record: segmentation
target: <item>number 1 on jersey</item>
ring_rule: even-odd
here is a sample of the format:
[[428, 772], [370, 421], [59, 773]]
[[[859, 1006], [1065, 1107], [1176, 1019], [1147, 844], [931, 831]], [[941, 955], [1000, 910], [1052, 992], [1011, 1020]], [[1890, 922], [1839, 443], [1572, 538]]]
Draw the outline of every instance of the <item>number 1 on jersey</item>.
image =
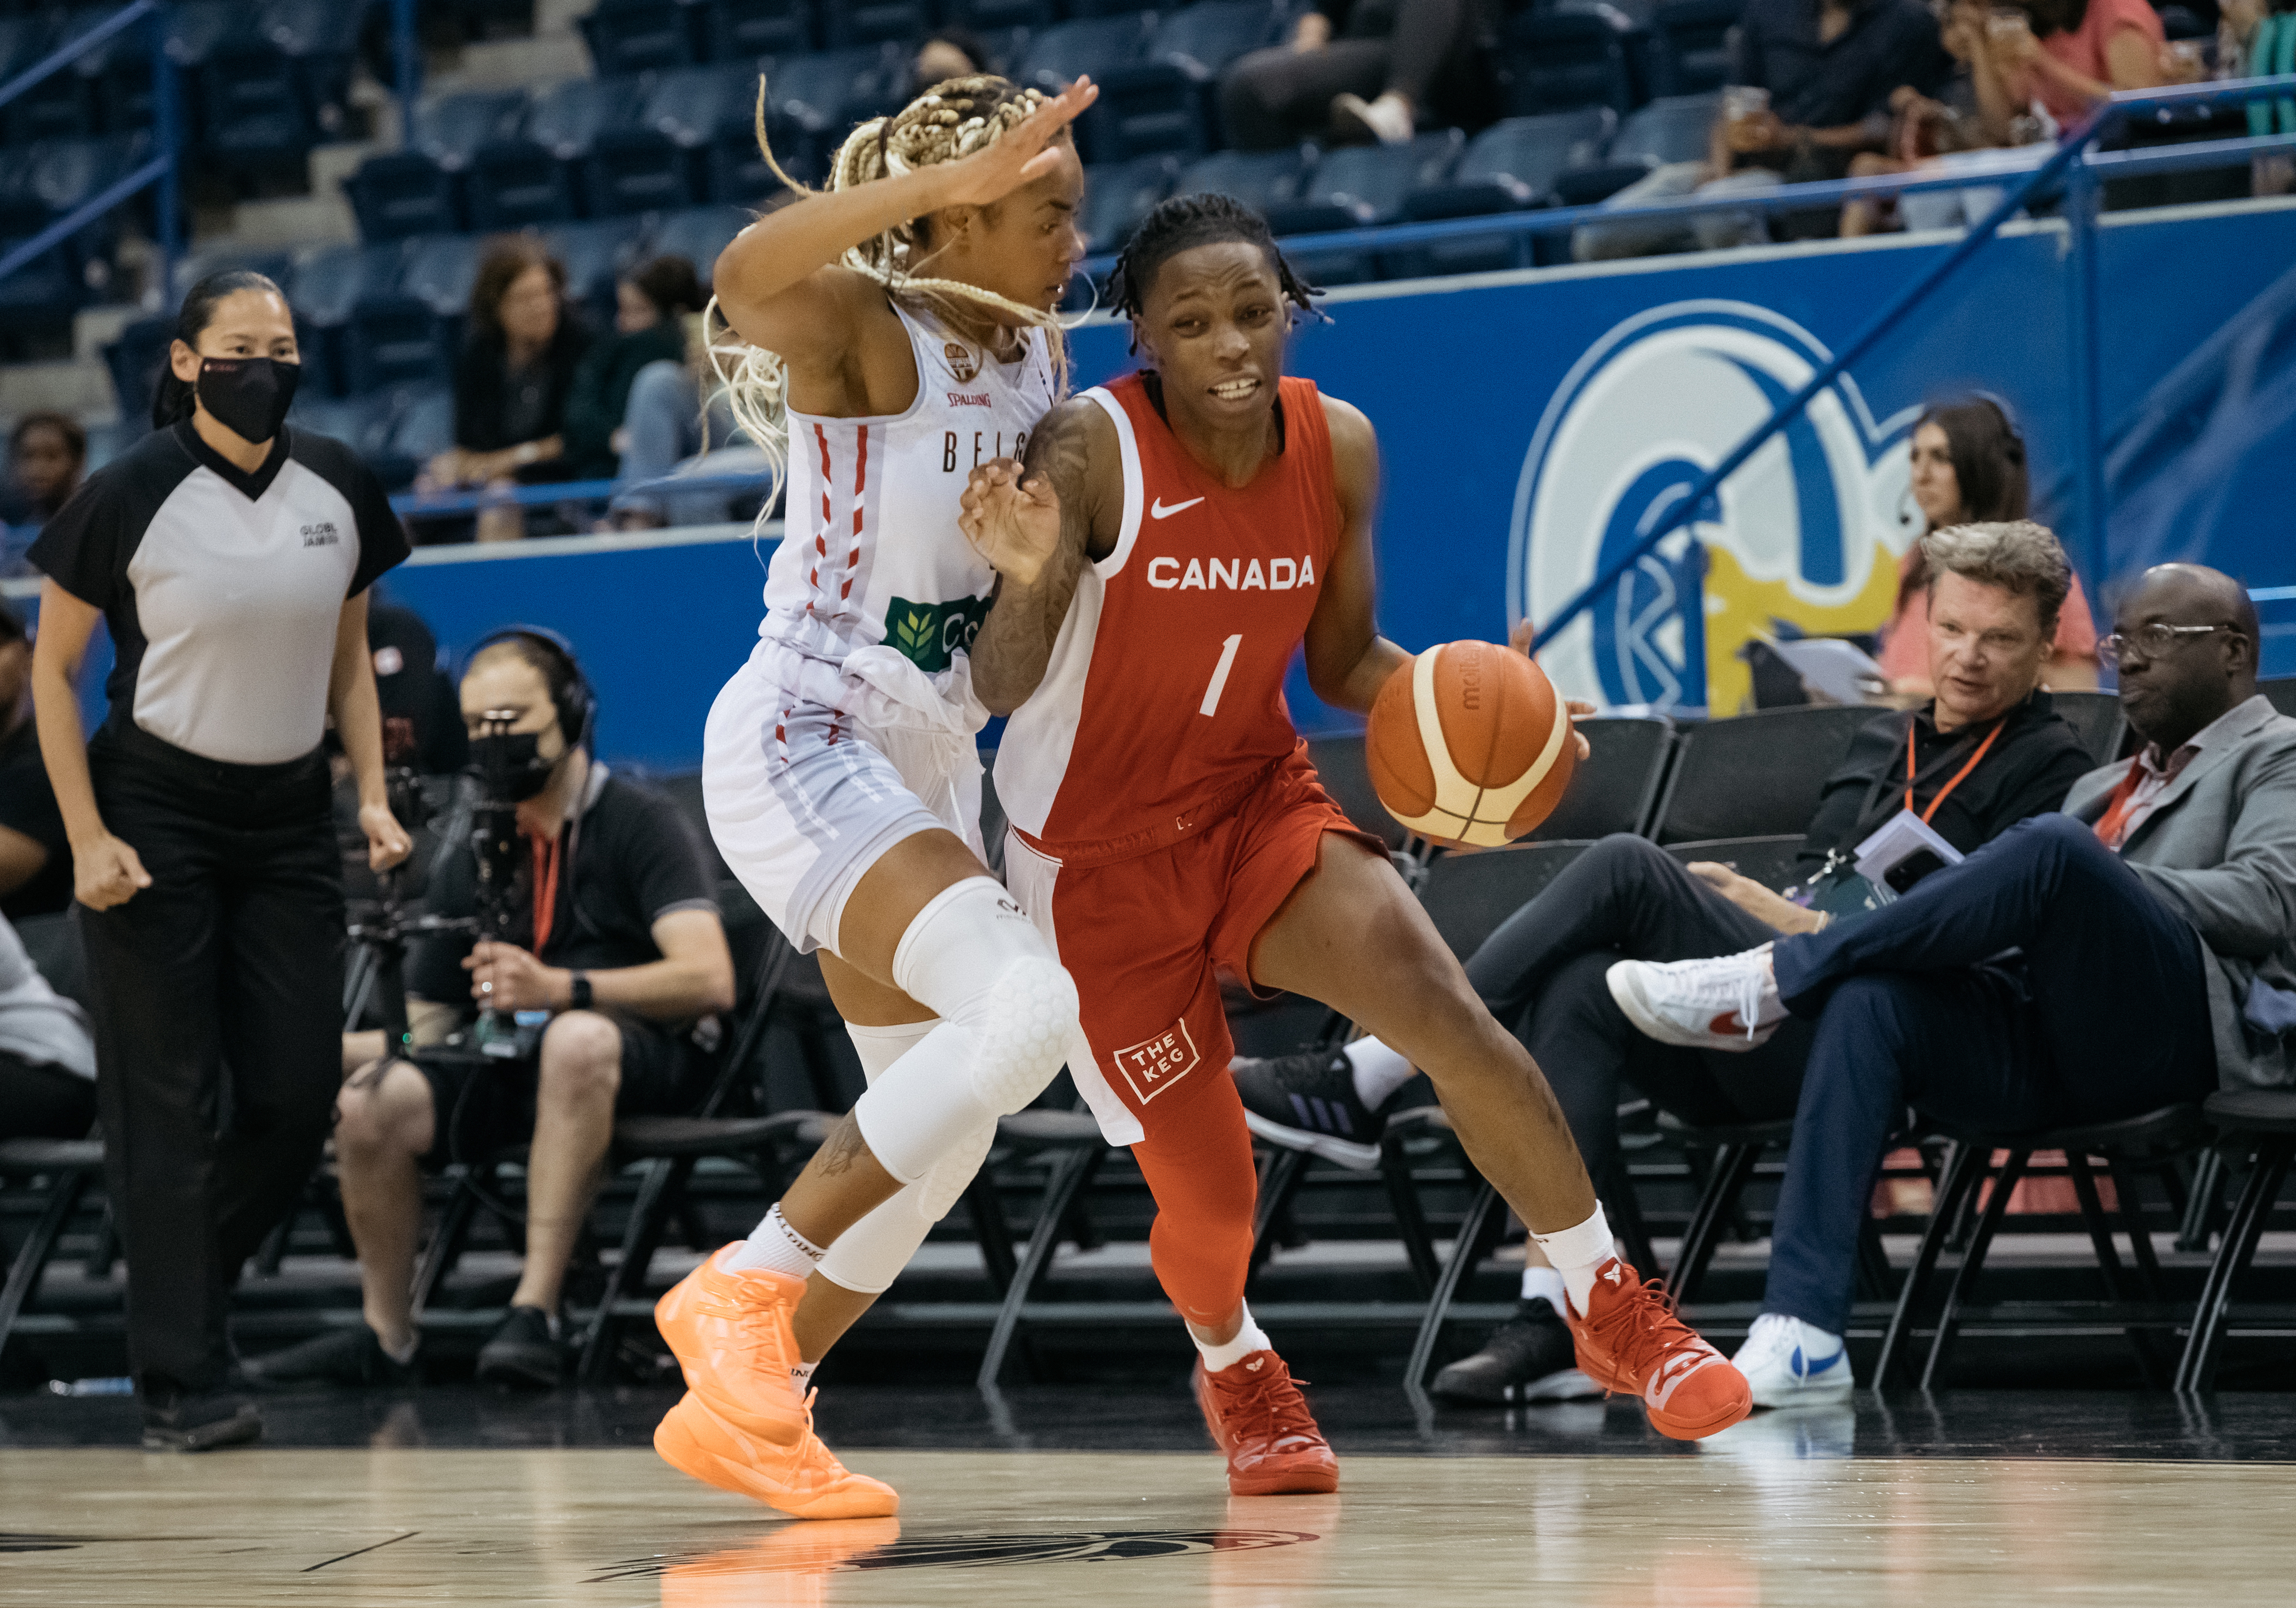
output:
[[1224, 651], [1212, 675], [1200, 709], [1200, 714], [1208, 717], [1214, 715], [1242, 640], [1241, 634], [1228, 636], [1224, 642]]

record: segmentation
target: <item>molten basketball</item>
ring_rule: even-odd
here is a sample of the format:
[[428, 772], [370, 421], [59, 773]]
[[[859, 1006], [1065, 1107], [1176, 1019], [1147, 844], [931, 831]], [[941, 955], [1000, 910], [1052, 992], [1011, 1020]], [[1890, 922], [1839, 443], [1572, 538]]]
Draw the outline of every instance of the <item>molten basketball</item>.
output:
[[1568, 788], [1577, 761], [1569, 712], [1543, 671], [1524, 654], [1488, 643], [1464, 640], [1431, 649], [1395, 673], [1380, 692], [1369, 716], [1365, 751], [1369, 775], [1382, 803], [1405, 826], [1433, 841], [1450, 845], [1499, 846], [1531, 831], [1554, 809]]

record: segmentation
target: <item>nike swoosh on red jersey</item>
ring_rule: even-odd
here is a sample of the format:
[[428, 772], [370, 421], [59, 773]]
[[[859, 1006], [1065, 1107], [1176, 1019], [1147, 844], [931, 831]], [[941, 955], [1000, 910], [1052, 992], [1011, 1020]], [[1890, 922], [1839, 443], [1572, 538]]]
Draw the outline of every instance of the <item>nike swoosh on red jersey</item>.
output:
[[1173, 516], [1206, 500], [1204, 496], [1201, 496], [1193, 499], [1167, 506], [1160, 497], [1153, 502], [1150, 512], [1152, 518], [1160, 521]]

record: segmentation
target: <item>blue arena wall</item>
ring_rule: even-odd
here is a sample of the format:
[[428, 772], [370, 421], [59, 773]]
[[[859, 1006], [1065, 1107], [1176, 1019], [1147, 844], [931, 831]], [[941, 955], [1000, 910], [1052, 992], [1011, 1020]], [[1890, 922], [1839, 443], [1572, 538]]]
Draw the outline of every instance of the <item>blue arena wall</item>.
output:
[[[1901, 237], [1347, 290], [1295, 341], [1290, 367], [1363, 407], [1380, 429], [1388, 475], [1381, 539], [1382, 629], [1410, 649], [1459, 637], [1499, 638], [1523, 612], [1543, 620], [1694, 475], [1764, 420], [1776, 402], [1952, 242]], [[1724, 488], [1720, 508], [1564, 635], [1542, 659], [1567, 688], [1605, 702], [1737, 706], [1745, 672], [1734, 652], [1751, 630], [1867, 631], [1885, 619], [1898, 557], [1914, 531], [1905, 492], [1905, 435], [1925, 401], [1977, 388], [2009, 401], [2026, 433], [2044, 520], [2063, 510], [2071, 424], [2062, 230], [2025, 224], [1993, 242]], [[2296, 585], [2285, 466], [2295, 462], [2296, 368], [2296, 204], [2250, 204], [2109, 216], [2103, 224], [2101, 395], [2119, 509], [2108, 535], [2063, 529], [2093, 599], [2109, 596], [2111, 580], [2170, 556], [2204, 560], [2262, 589]], [[450, 652], [513, 619], [549, 625], [577, 642], [602, 693], [601, 751], [661, 771], [694, 767], [709, 700], [754, 640], [766, 544], [721, 529], [423, 551], [386, 582], [389, 594], [424, 612]], [[1074, 335], [1079, 381], [1106, 379], [1128, 366], [1124, 331], [1103, 321]], [[2267, 673], [2296, 674], [2296, 599], [2267, 604]], [[1294, 713], [1310, 731], [1347, 725], [1294, 685]]]

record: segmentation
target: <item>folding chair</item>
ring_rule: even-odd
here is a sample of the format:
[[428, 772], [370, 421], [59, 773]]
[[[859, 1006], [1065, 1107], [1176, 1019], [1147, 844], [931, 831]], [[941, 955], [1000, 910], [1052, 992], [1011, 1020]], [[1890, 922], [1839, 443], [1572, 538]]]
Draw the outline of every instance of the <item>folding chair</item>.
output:
[[1676, 758], [1650, 834], [1661, 845], [1806, 832], [1827, 776], [1842, 760], [1856, 733], [1880, 712], [1863, 707], [1809, 706], [1769, 710], [1685, 726], [1677, 729]]
[[[980, 1389], [995, 1391], [1015, 1341], [1022, 1338], [1026, 1308], [1045, 1285], [1058, 1244], [1068, 1236], [1081, 1198], [1111, 1151], [1090, 1112], [1041, 1109], [1031, 1109], [998, 1120], [996, 1149], [968, 1192], [968, 1202], [993, 1284], [1002, 1277], [1001, 1303], [977, 1377]], [[1051, 1165], [1022, 1253], [1015, 1260], [1001, 1202], [990, 1176], [996, 1166], [1035, 1157], [1051, 1157]], [[1078, 1227], [1073, 1234], [1082, 1247], [1087, 1232]], [[992, 1255], [991, 1244], [1002, 1245], [1004, 1256]]]
[[[2161, 1298], [2158, 1266], [2136, 1183], [2140, 1170], [2162, 1177], [2173, 1204], [2181, 1211], [2184, 1193], [2171, 1165], [2206, 1141], [2208, 1130], [2201, 1106], [2182, 1103], [2125, 1120], [2028, 1134], [2002, 1134], [1933, 1121], [1931, 1129], [1949, 1142], [1928, 1228], [1899, 1293], [1873, 1379], [1876, 1389], [1885, 1385], [1914, 1340], [1915, 1316], [1926, 1299], [1940, 1253], [1989, 1175], [1994, 1185], [1977, 1218], [1935, 1324], [1918, 1384], [1925, 1391], [1937, 1384], [2017, 1180], [2030, 1173], [2036, 1151], [2062, 1151], [2094, 1249], [2107, 1307], [2122, 1327], [2148, 1380], [2167, 1383], [2151, 1331], [2169, 1325], [2157, 1316]], [[2130, 1304], [2124, 1268], [2112, 1241], [2115, 1217], [2130, 1239], [2140, 1307]], [[2090, 1157], [2102, 1158], [2116, 1192], [2116, 1211], [2103, 1211]], [[2066, 1326], [2038, 1320], [2019, 1325], [2024, 1330]], [[1997, 1170], [1992, 1164], [1997, 1150], [2007, 1158]]]
[[42, 1276], [87, 1186], [102, 1168], [104, 1149], [100, 1140], [17, 1139], [0, 1143], [0, 1179], [27, 1178], [39, 1203], [33, 1225], [10, 1264], [4, 1286], [0, 1286], [0, 1352], [4, 1350], [20, 1315], [36, 1292]]
[[2246, 1155], [2251, 1163], [2208, 1273], [2172, 1384], [2178, 1392], [2211, 1391], [2225, 1339], [2231, 1333], [2231, 1299], [2235, 1284], [2249, 1268], [2296, 1154], [2296, 1089], [2242, 1089], [2211, 1095], [2202, 1110], [2220, 1137], [2218, 1154]]

